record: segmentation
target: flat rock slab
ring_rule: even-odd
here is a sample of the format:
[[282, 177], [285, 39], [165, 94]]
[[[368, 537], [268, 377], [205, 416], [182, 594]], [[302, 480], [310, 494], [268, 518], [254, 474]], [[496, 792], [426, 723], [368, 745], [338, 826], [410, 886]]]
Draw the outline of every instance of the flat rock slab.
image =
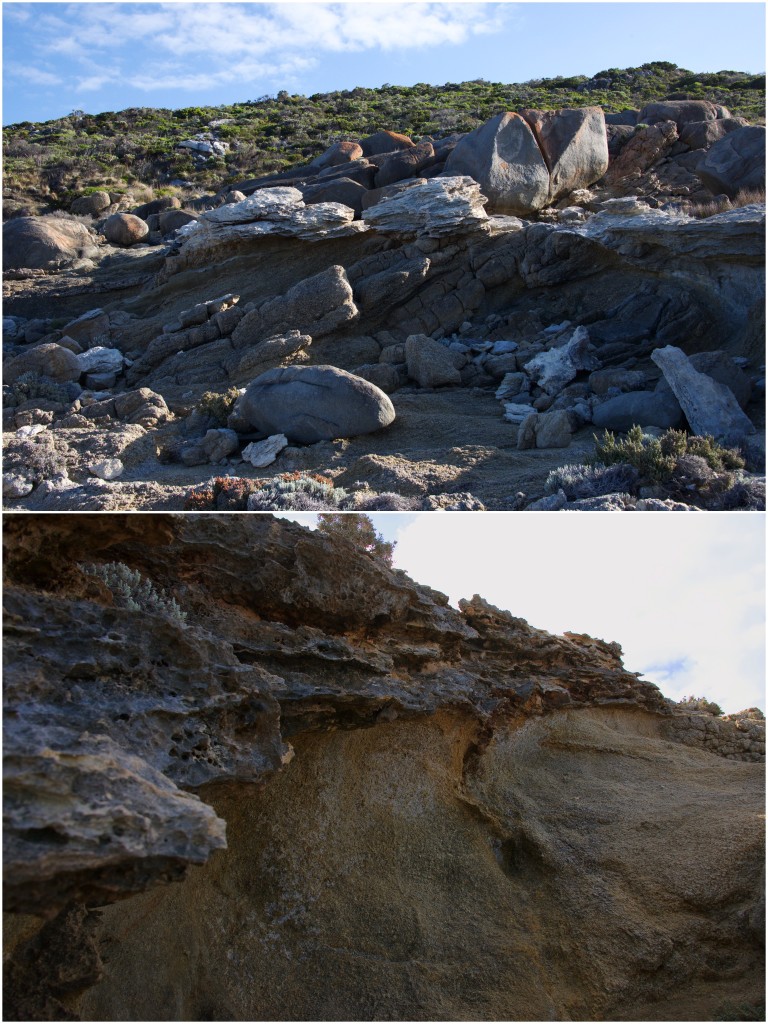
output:
[[288, 444], [288, 438], [283, 434], [276, 434], [260, 442], [253, 442], [243, 449], [242, 458], [256, 468], [263, 468], [273, 463], [279, 454]]
[[710, 435], [720, 442], [729, 445], [739, 445], [748, 436], [756, 432], [755, 427], [741, 409], [733, 393], [729, 388], [703, 373], [698, 372], [682, 350], [672, 345], [653, 351], [651, 358], [661, 368], [695, 435]]

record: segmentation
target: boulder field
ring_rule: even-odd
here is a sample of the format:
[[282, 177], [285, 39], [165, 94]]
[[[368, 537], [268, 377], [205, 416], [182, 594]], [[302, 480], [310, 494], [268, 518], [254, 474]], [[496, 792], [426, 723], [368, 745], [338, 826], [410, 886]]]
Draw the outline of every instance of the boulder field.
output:
[[[6, 690], [4, 737], [5, 1020], [714, 1020], [757, 1012], [763, 995], [764, 721], [753, 711], [720, 719], [667, 701], [656, 687], [622, 667], [620, 646], [580, 635], [553, 636], [475, 597], [453, 609], [445, 598], [349, 544], [273, 517], [119, 515], [10, 517], [4, 530]], [[110, 564], [136, 601], [128, 607], [104, 568]]]
[[[389, 132], [332, 147], [302, 172], [240, 183], [188, 215], [166, 197], [129, 212], [104, 209], [104, 230], [126, 238], [146, 216], [173, 226], [170, 234], [127, 246], [99, 242], [96, 260], [83, 246], [86, 238], [68, 238], [69, 270], [11, 266], [6, 278], [4, 430], [8, 461], [3, 493], [10, 507], [42, 510], [186, 507], [192, 488], [222, 476], [269, 480], [296, 472], [317, 473], [344, 487], [357, 481], [413, 507], [524, 509], [542, 499], [551, 470], [590, 458], [594, 429], [705, 430], [720, 443], [741, 448], [748, 472], [761, 476], [764, 464], [764, 202], [731, 202], [753, 178], [762, 128], [743, 125], [723, 108], [673, 100], [635, 113], [646, 122], [606, 125], [601, 109], [506, 112], [465, 136], [421, 144]], [[273, 397], [268, 415], [234, 416], [233, 403], [243, 393], [278, 396], [271, 383], [326, 368], [347, 382], [346, 396], [368, 394], [368, 408], [336, 418], [325, 406], [339, 400], [339, 390], [316, 391], [311, 415], [328, 427], [296, 432], [290, 410]], [[683, 135], [724, 181], [718, 201], [694, 173], [693, 152]], [[277, 453], [271, 465], [255, 467], [242, 457], [247, 445], [264, 441]], [[10, 233], [55, 226], [56, 217], [11, 219]], [[716, 507], [759, 507], [762, 499], [729, 493]], [[107, 482], [87, 467], [117, 459], [124, 469]], [[347, 175], [346, 198], [325, 189], [340, 169]], [[678, 353], [659, 362], [652, 355], [663, 348]], [[716, 208], [697, 210], [706, 195]], [[640, 492], [625, 495], [635, 508]]]

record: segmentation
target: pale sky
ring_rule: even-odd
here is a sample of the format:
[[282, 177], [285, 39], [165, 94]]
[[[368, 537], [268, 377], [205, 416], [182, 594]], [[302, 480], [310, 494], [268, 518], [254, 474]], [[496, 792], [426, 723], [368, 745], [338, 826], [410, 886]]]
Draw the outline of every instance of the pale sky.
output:
[[765, 5], [761, 2], [567, 3], [533, 2], [511, 3], [347, 2], [168, 2], [164, 3], [36, 2], [5, 0], [3, 7], [3, 124], [51, 120], [81, 108], [90, 114], [133, 107], [209, 106], [251, 100], [283, 90], [304, 94], [384, 85], [442, 84], [482, 78], [506, 84], [553, 76], [594, 75], [607, 68], [637, 66], [655, 60], [670, 61], [693, 72], [736, 70], [757, 74], [765, 70]]
[[[622, 644], [625, 667], [658, 684], [665, 695], [676, 700], [691, 694], [716, 701], [728, 714], [755, 705], [765, 710], [765, 516], [761, 513], [480, 513], [372, 513], [372, 521], [385, 538], [397, 541], [394, 566], [405, 570], [412, 578], [448, 595], [452, 605], [477, 593], [491, 603], [553, 633], [578, 632]], [[316, 523], [315, 514], [286, 514], [310, 527]]]

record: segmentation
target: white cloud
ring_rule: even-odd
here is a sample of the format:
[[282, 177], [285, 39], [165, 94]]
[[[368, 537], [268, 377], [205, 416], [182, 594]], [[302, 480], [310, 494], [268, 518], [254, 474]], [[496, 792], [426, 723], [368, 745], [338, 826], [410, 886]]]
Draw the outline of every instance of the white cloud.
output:
[[[94, 61], [113, 61], [127, 43], [133, 72], [127, 83], [147, 91], [161, 88], [194, 91], [239, 81], [244, 84], [269, 83], [292, 76], [315, 65], [319, 56], [372, 50], [404, 52], [466, 42], [470, 37], [490, 33], [509, 19], [516, 5], [451, 3], [213, 3], [115, 4], [89, 3], [57, 5], [55, 14], [48, 8], [36, 20], [34, 36], [29, 40], [33, 50], [46, 56], [64, 57], [81, 66], [79, 79], [75, 68], [73, 83], [79, 91], [98, 88], [110, 79], [98, 83], [99, 70], [93, 67]], [[181, 68], [169, 69], [169, 58]], [[82, 66], [92, 73], [83, 79]]]
[[626, 668], [644, 673], [670, 696], [705, 695], [731, 712], [752, 705], [764, 706], [764, 577], [765, 551], [763, 517], [744, 514], [660, 515], [447, 513], [420, 516], [400, 534], [394, 562], [416, 579], [448, 594], [453, 604], [475, 593], [548, 631], [586, 633], [622, 644]]
[[14, 65], [8, 67], [8, 73], [17, 78], [23, 79], [33, 84], [40, 85], [57, 86], [63, 84], [63, 79], [57, 75], [31, 65], [26, 66], [22, 65]]
[[154, 91], [162, 89], [202, 90], [232, 83], [250, 83], [256, 81], [273, 81], [278, 80], [282, 83], [299, 71], [307, 68], [312, 63], [300, 57], [293, 61], [287, 61], [280, 64], [259, 63], [250, 59], [232, 63], [219, 70], [187, 66], [183, 63], [174, 63], [154, 72], [134, 74], [126, 78], [129, 84], [143, 91]]
[[103, 87], [107, 83], [115, 80], [115, 76], [110, 74], [104, 74], [100, 75], [94, 75], [83, 78], [79, 78], [76, 87], [77, 92], [97, 91]]

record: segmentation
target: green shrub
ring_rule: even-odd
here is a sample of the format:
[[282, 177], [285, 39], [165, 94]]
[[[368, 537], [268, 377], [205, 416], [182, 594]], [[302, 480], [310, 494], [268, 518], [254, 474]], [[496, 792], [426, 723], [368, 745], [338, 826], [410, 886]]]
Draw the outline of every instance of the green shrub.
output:
[[129, 610], [147, 612], [164, 615], [180, 624], [184, 623], [187, 617], [174, 598], [168, 595], [162, 590], [155, 587], [151, 580], [145, 578], [136, 570], [132, 570], [122, 562], [98, 564], [88, 563], [78, 565], [82, 572], [100, 579], [112, 593], [115, 606]]
[[227, 420], [233, 409], [235, 403], [240, 394], [239, 390], [233, 387], [223, 393], [215, 392], [204, 392], [197, 406], [198, 411], [216, 421], [217, 425], [222, 427], [226, 426]]
[[684, 431], [669, 429], [659, 438], [644, 434], [640, 426], [635, 425], [627, 433], [624, 439], [618, 441], [612, 432], [605, 431], [601, 439], [594, 437], [596, 445], [594, 461], [607, 466], [624, 463], [634, 466], [643, 478], [655, 484], [666, 483], [672, 479], [679, 458], [685, 455], [695, 455], [704, 459], [709, 467], [717, 473], [743, 468], [746, 463], [737, 450], [722, 447], [710, 436], [703, 437], [688, 435]]
[[346, 513], [322, 513], [318, 518], [318, 531], [334, 537], [340, 537], [357, 547], [362, 549], [378, 560], [391, 567], [396, 542], [387, 542], [376, 530], [369, 516], [364, 514]]
[[210, 510], [217, 511], [262, 511], [283, 510], [306, 511], [329, 511], [345, 507], [353, 501], [344, 489], [334, 487], [332, 480], [323, 476], [301, 472], [284, 473], [273, 479], [251, 479], [240, 477], [218, 477], [202, 487], [193, 489], [186, 498], [185, 510], [196, 511]]
[[272, 509], [302, 511], [322, 511], [344, 508], [348, 498], [347, 492], [342, 488], [335, 488], [331, 479], [319, 475], [296, 472], [282, 475], [274, 480], [259, 481], [249, 497], [247, 508], [253, 511], [262, 510], [267, 511]]
[[723, 716], [723, 711], [717, 703], [708, 701], [707, 698], [690, 695], [677, 702], [679, 707], [686, 711], [697, 711], [716, 716]]

